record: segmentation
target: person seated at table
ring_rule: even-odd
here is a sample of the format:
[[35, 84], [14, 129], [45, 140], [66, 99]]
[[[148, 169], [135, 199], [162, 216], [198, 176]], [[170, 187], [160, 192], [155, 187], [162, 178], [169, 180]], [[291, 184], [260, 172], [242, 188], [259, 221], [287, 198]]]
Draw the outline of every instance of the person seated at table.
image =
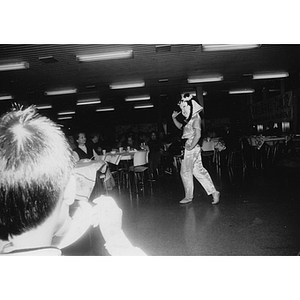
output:
[[[62, 255], [61, 249], [52, 245], [53, 238], [63, 225], [73, 231], [81, 230], [75, 215], [73, 220], [69, 215], [69, 207], [74, 201], [76, 186], [76, 181], [72, 174], [75, 163], [71, 148], [59, 126], [49, 119], [38, 114], [33, 106], [25, 109], [16, 108], [0, 117], [0, 250], [0, 254], [13, 255]], [[111, 197], [101, 196], [93, 201], [95, 205], [85, 219], [90, 220], [92, 226], [99, 228], [106, 243], [105, 247], [111, 255], [146, 255], [142, 250], [133, 246], [122, 231], [122, 211]]]
[[129, 146], [131, 150], [140, 150], [141, 148], [140, 149], [140, 145], [133, 137], [133, 135], [129, 135], [127, 138], [126, 142], [125, 143], [124, 142], [122, 147], [125, 149], [127, 149]]
[[96, 132], [94, 132], [89, 135], [90, 139], [87, 141], [86, 145], [94, 150], [97, 154], [98, 155], [102, 155], [102, 149], [100, 141], [100, 134]]
[[74, 139], [73, 135], [67, 135], [66, 138], [67, 136], [67, 140], [72, 150], [76, 148], [77, 147]]
[[174, 163], [174, 158], [179, 157], [182, 155], [183, 147], [183, 143], [180, 135], [176, 135], [172, 138], [174, 139], [170, 141], [169, 140], [170, 144], [165, 151], [164, 150], [161, 157], [161, 161], [163, 168], [164, 172], [167, 174], [173, 174], [173, 169], [177, 170], [176, 169], [177, 166]]
[[96, 151], [90, 146], [86, 144], [87, 141], [86, 136], [84, 132], [77, 132], [74, 138], [76, 140], [77, 146], [77, 147], [73, 149], [73, 155], [76, 161], [76, 162], [82, 159], [91, 159], [100, 160], [100, 158]]

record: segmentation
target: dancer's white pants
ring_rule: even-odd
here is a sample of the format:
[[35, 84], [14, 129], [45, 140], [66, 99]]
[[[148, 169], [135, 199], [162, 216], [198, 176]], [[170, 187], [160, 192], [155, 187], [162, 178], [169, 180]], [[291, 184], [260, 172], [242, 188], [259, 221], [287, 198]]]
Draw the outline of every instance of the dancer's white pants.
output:
[[193, 199], [193, 193], [194, 189], [193, 176], [198, 180], [205, 190], [208, 195], [215, 193], [216, 189], [208, 172], [203, 166], [202, 162], [201, 153], [201, 149], [199, 145], [198, 145], [191, 150], [192, 151], [185, 150], [184, 155], [184, 159], [182, 160], [180, 173], [184, 188], [185, 192], [185, 198], [189, 199]]

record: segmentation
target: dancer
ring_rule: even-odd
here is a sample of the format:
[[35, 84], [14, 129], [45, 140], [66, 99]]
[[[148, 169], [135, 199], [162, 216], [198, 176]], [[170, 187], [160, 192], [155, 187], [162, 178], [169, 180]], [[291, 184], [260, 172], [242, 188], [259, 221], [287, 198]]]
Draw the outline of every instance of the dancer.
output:
[[[185, 197], [179, 203], [184, 204], [191, 202], [193, 199], [194, 184], [193, 183], [193, 175], [201, 183], [207, 194], [213, 196], [213, 200], [212, 204], [216, 204], [219, 203], [220, 192], [217, 191], [207, 170], [203, 166], [201, 156], [201, 149], [198, 143], [201, 136], [201, 120], [199, 112], [204, 108], [198, 104], [195, 97], [187, 93], [183, 97], [179, 103], [182, 112], [173, 111], [172, 118], [175, 125], [178, 129], [183, 129], [182, 139], [186, 139], [185, 145], [184, 156], [183, 160], [182, 160], [180, 173], [185, 192]], [[185, 119], [186, 125], [179, 122], [176, 118], [181, 112]]]

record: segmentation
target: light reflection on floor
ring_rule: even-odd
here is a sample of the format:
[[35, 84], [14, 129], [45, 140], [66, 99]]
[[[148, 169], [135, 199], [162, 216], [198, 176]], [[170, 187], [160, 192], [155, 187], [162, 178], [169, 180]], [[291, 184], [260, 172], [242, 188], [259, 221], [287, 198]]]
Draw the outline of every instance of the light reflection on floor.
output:
[[[122, 190], [120, 195], [116, 189], [111, 193], [123, 211], [123, 229], [134, 245], [143, 249], [148, 255], [157, 256], [231, 256], [235, 255], [246, 256], [274, 256], [297, 255], [300, 249], [299, 228], [300, 223], [299, 216], [300, 205], [298, 200], [299, 188], [299, 169], [293, 169], [273, 167], [266, 170], [254, 169], [246, 169], [244, 173], [241, 168], [230, 169], [223, 167], [220, 174], [214, 168], [208, 169], [217, 188], [221, 193], [221, 199], [219, 205], [211, 206], [211, 197], [207, 196], [200, 184], [195, 182], [195, 197], [192, 203], [182, 205], [178, 203], [183, 197], [183, 190], [179, 174], [171, 175], [165, 174], [157, 178], [153, 185], [153, 194], [150, 194], [148, 184], [145, 188], [145, 196], [141, 191], [138, 197], [134, 192], [131, 196], [126, 190]], [[78, 255], [98, 255], [97, 249], [91, 252], [82, 252]], [[98, 247], [99, 242], [92, 240], [93, 248]], [[76, 255], [75, 251], [66, 254]]]

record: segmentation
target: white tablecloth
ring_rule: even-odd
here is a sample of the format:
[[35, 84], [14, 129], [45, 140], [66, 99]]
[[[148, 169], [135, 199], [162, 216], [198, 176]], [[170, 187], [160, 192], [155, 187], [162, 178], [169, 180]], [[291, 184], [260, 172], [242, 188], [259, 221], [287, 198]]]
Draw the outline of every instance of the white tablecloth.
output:
[[108, 188], [112, 188], [115, 185], [114, 180], [111, 174], [108, 166], [105, 161], [101, 160], [94, 160], [89, 162], [77, 162], [77, 164], [73, 171], [76, 179], [76, 199], [81, 200], [85, 200], [86, 202], [89, 198], [95, 185], [97, 171], [100, 170], [104, 174], [103, 183], [107, 185]]
[[256, 147], [259, 151], [263, 145], [265, 143], [271, 146], [272, 146], [277, 142], [285, 142], [287, 143], [290, 138], [289, 136], [280, 137], [266, 136], [258, 135], [260, 136], [252, 136], [248, 137], [248, 141], [250, 145]]
[[204, 139], [201, 147], [202, 151], [222, 151], [226, 149], [226, 148], [223, 142], [220, 141], [219, 138], [213, 138], [209, 139]]
[[133, 151], [127, 152], [127, 151], [125, 152], [117, 152], [114, 154], [110, 153], [106, 153], [106, 155], [100, 156], [103, 161], [108, 162], [117, 165], [119, 164], [121, 160], [132, 160], [135, 152], [137, 151]]

